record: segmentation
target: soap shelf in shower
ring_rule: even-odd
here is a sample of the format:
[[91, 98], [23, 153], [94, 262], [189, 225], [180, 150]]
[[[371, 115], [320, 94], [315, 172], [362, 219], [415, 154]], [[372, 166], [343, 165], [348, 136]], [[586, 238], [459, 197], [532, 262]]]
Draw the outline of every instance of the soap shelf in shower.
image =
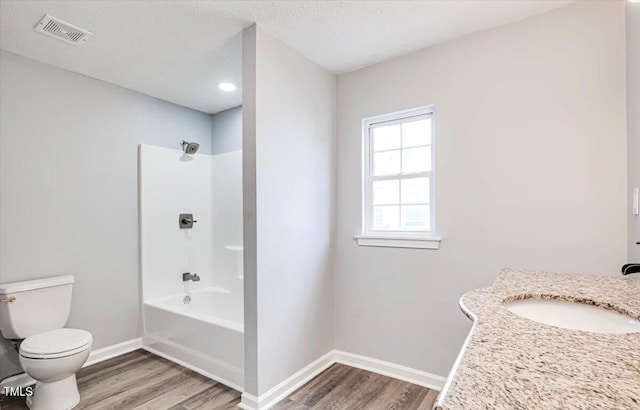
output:
[[225, 245], [224, 248], [231, 251], [237, 252], [237, 273], [238, 279], [243, 280], [243, 246], [231, 245]]

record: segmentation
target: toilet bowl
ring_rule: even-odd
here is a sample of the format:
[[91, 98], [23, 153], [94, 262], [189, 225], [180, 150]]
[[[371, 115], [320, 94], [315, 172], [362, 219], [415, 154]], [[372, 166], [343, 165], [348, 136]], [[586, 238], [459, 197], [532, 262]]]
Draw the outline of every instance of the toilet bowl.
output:
[[22, 340], [19, 346], [19, 360], [23, 369], [36, 383], [33, 395], [27, 399], [27, 405], [33, 410], [69, 410], [76, 406], [80, 400], [75, 374], [88, 359], [92, 343], [92, 337], [89, 332], [77, 329], [64, 328], [70, 315], [73, 278], [72, 274], [52, 277], [4, 284], [0, 284], [0, 331], [3, 337], [18, 342]]
[[77, 405], [80, 399], [75, 374], [88, 359], [92, 342], [92, 337], [90, 333], [83, 330], [62, 328], [34, 335], [25, 339], [20, 346], [19, 359], [24, 371], [36, 381], [34, 395], [27, 400], [27, 405], [33, 410], [66, 410], [71, 409]]

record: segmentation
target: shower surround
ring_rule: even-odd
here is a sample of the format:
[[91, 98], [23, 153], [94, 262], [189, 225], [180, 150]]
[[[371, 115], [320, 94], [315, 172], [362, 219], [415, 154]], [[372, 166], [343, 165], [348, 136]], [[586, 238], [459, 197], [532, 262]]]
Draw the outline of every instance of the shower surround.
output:
[[[145, 349], [239, 390], [243, 388], [243, 338], [242, 225], [242, 151], [213, 155], [200, 154], [188, 155], [182, 151], [146, 145], [139, 145], [139, 204], [142, 307], [144, 328], [143, 345]], [[180, 229], [179, 214], [193, 214], [194, 223], [192, 229]], [[183, 273], [198, 274], [200, 281], [183, 281]]]

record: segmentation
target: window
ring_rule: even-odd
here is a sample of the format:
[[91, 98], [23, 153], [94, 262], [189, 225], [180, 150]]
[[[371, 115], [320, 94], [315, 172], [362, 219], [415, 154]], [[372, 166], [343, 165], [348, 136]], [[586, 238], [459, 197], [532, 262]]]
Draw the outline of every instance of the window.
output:
[[363, 120], [364, 153], [363, 192], [363, 235], [356, 237], [359, 245], [404, 247], [438, 249], [440, 239], [435, 237], [434, 164], [434, 108], [430, 106], [370, 118]]

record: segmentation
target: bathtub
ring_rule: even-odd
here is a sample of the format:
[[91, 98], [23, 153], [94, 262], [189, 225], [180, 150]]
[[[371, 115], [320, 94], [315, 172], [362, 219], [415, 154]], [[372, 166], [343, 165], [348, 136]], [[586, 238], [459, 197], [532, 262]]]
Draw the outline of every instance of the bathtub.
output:
[[242, 296], [218, 287], [208, 287], [187, 293], [183, 293], [143, 302], [144, 334], [142, 340], [143, 348], [149, 351], [222, 383], [239, 391], [243, 391], [243, 338], [244, 334]]

